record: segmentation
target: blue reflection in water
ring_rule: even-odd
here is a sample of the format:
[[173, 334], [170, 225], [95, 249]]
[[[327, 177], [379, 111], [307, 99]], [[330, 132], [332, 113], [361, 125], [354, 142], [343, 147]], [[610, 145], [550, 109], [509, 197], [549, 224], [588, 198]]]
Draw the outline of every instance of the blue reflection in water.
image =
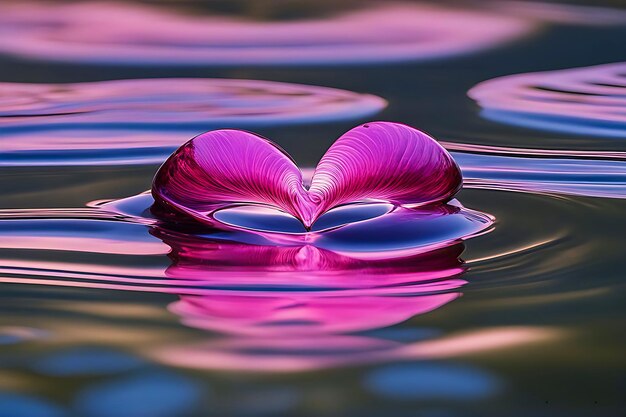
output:
[[[289, 233], [306, 233], [305, 229], [301, 222], [291, 215], [270, 207], [247, 205], [218, 210], [213, 214], [214, 218], [226, 224], [256, 230]], [[392, 204], [380, 203], [368, 204], [352, 204], [335, 208], [322, 215], [312, 226], [311, 231], [321, 231], [348, 224], [378, 217], [390, 212], [393, 208]]]
[[493, 376], [480, 369], [457, 365], [430, 363], [421, 363], [406, 365], [392, 365], [380, 368], [367, 375], [365, 379], [365, 386], [367, 390], [380, 396], [391, 399], [422, 400], [430, 399], [445, 400], [449, 399], [464, 400], [483, 399], [491, 396], [497, 392], [500, 387], [499, 381]]
[[464, 186], [469, 187], [498, 188], [518, 190], [533, 192], [541, 192], [613, 198], [626, 198], [626, 161], [622, 159], [547, 158], [472, 154], [468, 153], [453, 152], [453, 156], [460, 166], [464, 177]]
[[235, 403], [230, 407], [232, 412], [244, 416], [268, 416], [285, 415], [296, 407], [301, 399], [301, 393], [294, 387], [275, 385], [271, 386], [261, 386], [259, 385], [241, 389], [238, 393]]
[[160, 164], [177, 148], [172, 146], [131, 148], [125, 149], [72, 149], [35, 151], [31, 150], [3, 152], [0, 156], [0, 166], [78, 166], [91, 165], [95, 166], [102, 165], [123, 165]]
[[390, 212], [393, 208], [392, 204], [382, 203], [375, 204], [354, 204], [338, 207], [329, 211], [321, 216], [314, 224], [311, 229], [314, 231], [320, 231], [342, 225], [366, 220], [378, 217]]
[[48, 336], [48, 332], [43, 330], [29, 327], [10, 326], [8, 327], [0, 327], [0, 345], [10, 345], [44, 338]]
[[338, 251], [370, 252], [387, 250], [389, 251], [411, 249], [451, 242], [484, 230], [490, 224], [486, 216], [480, 217], [467, 210], [462, 210], [450, 205], [443, 205], [429, 209], [395, 211], [386, 216], [381, 216], [372, 221], [355, 223], [351, 224], [349, 228], [340, 228], [330, 233], [320, 235], [316, 242], [317, 247]]
[[441, 335], [442, 331], [435, 328], [416, 328], [406, 327], [402, 328], [392, 327], [388, 327], [366, 332], [363, 332], [363, 335], [380, 339], [402, 342], [413, 342], [430, 339]]
[[244, 206], [242, 207], [228, 208], [220, 210], [214, 213], [214, 218], [228, 225], [237, 226], [255, 230], [280, 232], [285, 233], [302, 233], [306, 232], [301, 222], [291, 215], [278, 210], [257, 206]]
[[0, 334], [0, 345], [5, 345], [14, 344], [19, 342], [23, 339], [17, 335], [11, 334]]
[[4, 392], [0, 392], [0, 417], [64, 417], [68, 415], [60, 407], [42, 400], [33, 396]]
[[77, 395], [76, 408], [80, 416], [95, 417], [172, 417], [187, 415], [195, 410], [200, 399], [201, 393], [201, 388], [189, 379], [172, 373], [155, 371], [125, 378], [116, 379], [103, 383], [91, 385]]
[[495, 110], [484, 110], [479, 114], [488, 120], [522, 127], [540, 129], [548, 131], [563, 132], [574, 135], [595, 136], [601, 136], [619, 138], [626, 138], [626, 124], [619, 122], [614, 122], [607, 120], [600, 121], [587, 119], [583, 113], [580, 117], [555, 116], [547, 114], [527, 112], [529, 113], [511, 111]]
[[41, 373], [54, 376], [88, 375], [99, 374], [110, 374], [127, 371], [142, 366], [143, 360], [125, 353], [99, 348], [79, 348], [56, 353], [48, 356], [34, 363], [33, 369]]

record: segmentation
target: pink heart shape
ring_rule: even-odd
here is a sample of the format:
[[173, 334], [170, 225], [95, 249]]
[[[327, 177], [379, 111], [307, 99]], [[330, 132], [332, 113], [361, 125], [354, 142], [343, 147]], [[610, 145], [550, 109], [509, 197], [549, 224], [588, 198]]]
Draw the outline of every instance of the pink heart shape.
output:
[[160, 167], [153, 182], [152, 193], [157, 203], [186, 214], [205, 223], [213, 223], [210, 213], [228, 203], [253, 203], [274, 206], [298, 218], [308, 230], [319, 217], [331, 208], [344, 204], [368, 200], [381, 200], [397, 204], [416, 206], [444, 203], [452, 198], [461, 187], [462, 177], [459, 168], [449, 153], [431, 137], [418, 130], [406, 125], [388, 122], [370, 122], [352, 129], [336, 140], [319, 162], [308, 189], [304, 186], [302, 174], [290, 156], [275, 144], [256, 134], [238, 130], [216, 130], [199, 135], [183, 145]]

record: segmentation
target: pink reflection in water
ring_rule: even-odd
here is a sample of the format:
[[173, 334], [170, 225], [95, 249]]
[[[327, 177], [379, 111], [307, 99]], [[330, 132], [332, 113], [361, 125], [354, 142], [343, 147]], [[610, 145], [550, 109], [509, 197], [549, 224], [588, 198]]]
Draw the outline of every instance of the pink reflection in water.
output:
[[[490, 329], [449, 336], [427, 336], [425, 340], [401, 342], [374, 335], [345, 335], [390, 327], [443, 306], [460, 296], [459, 290], [466, 282], [461, 278], [466, 268], [461, 260], [462, 244], [450, 244], [439, 250], [408, 256], [397, 254], [379, 259], [355, 257], [307, 245], [278, 246], [274, 245], [253, 245], [213, 239], [209, 236], [182, 230], [173, 231], [149, 218], [137, 223], [126, 214], [109, 212], [116, 203], [107, 203], [69, 213], [41, 210], [40, 216], [53, 221], [48, 234], [78, 233], [62, 223], [93, 211], [92, 217], [103, 222], [102, 227], [86, 232], [102, 238], [118, 239], [129, 255], [134, 254], [141, 260], [145, 255], [130, 242], [142, 240], [140, 234], [161, 240], [169, 249], [170, 265], [166, 267], [134, 265], [121, 266], [116, 264], [63, 262], [37, 261], [36, 251], [28, 260], [2, 260], [0, 281], [26, 284], [165, 293], [179, 296], [168, 308], [186, 325], [211, 332], [213, 338], [207, 342], [153, 347], [147, 353], [157, 360], [171, 365], [202, 369], [271, 372], [293, 372], [390, 361], [450, 357], [506, 348], [542, 340], [553, 335], [548, 330], [535, 328]], [[31, 221], [37, 217], [37, 210], [31, 210], [21, 216], [15, 209], [0, 222]], [[117, 203], [120, 208], [141, 202], [134, 210], [146, 211], [149, 194], [142, 197]], [[59, 240], [49, 248], [70, 254], [79, 249], [67, 240]], [[80, 250], [91, 248], [93, 255], [107, 256], [107, 249], [97, 244]], [[25, 223], [8, 229], [24, 233], [32, 233]], [[108, 228], [115, 216], [122, 228]], [[45, 224], [36, 224], [31, 227], [45, 228]], [[47, 250], [42, 243], [37, 250]]]
[[423, 341], [404, 343], [358, 336], [333, 335], [297, 338], [227, 338], [193, 344], [185, 344], [153, 349], [151, 356], [165, 364], [189, 368], [244, 372], [299, 372], [340, 367], [404, 360], [425, 360], [460, 357], [525, 346], [550, 340], [560, 336], [559, 331], [554, 329], [538, 327], [512, 327], [478, 329]]
[[[77, 279], [76, 283], [67, 281], [67, 286], [84, 286], [88, 288], [105, 288], [191, 295], [229, 295], [233, 292], [260, 291], [265, 290], [274, 295], [273, 290], [280, 290], [280, 295], [291, 296], [305, 293], [309, 296], [327, 296], [331, 294], [344, 296], [407, 295], [418, 292], [444, 291], [457, 288], [465, 282], [455, 278], [465, 270], [458, 258], [463, 248], [460, 244], [424, 254], [383, 259], [361, 259], [309, 246], [266, 246], [245, 244], [171, 232], [156, 226], [140, 226], [145, 230], [135, 237], [133, 229], [124, 231], [101, 229], [99, 238], [110, 233], [109, 240], [117, 239], [122, 248], [129, 249], [123, 253], [140, 260], [147, 254], [140, 248], [133, 250], [142, 235], [154, 239], [149, 232], [162, 242], [152, 254], [158, 256], [167, 253], [172, 263], [169, 267], [158, 266], [90, 264], [29, 259], [2, 259], [4, 273], [19, 275]], [[45, 252], [53, 250], [70, 254], [77, 251], [88, 251], [104, 260], [110, 255], [109, 249], [100, 245], [89, 246], [89, 241], [77, 236], [76, 240], [85, 246], [79, 249], [76, 243], [68, 240], [44, 241], [34, 249]], [[28, 282], [29, 278], [21, 278], [15, 281], [7, 277], [3, 282]], [[33, 249], [33, 247], [16, 245], [10, 247], [16, 249]], [[50, 285], [59, 285], [60, 281], [49, 280]], [[35, 283], [44, 284], [49, 281], [42, 279]], [[2, 229], [2, 236], [7, 236], [8, 232]]]
[[469, 91], [468, 95], [475, 100], [484, 109], [482, 115], [486, 118], [505, 123], [540, 129], [558, 131], [577, 134], [626, 138], [626, 63], [614, 63], [603, 65], [554, 71], [521, 74], [502, 77], [480, 83]]
[[[34, 127], [48, 128], [59, 127], [70, 129], [85, 127], [128, 129], [129, 127], [152, 128], [166, 126], [174, 126], [185, 130], [229, 126], [239, 127], [342, 120], [356, 118], [374, 114], [386, 106], [385, 100], [375, 96], [331, 88], [267, 81], [232, 79], [169, 79], [137, 79], [65, 84], [0, 83], [0, 126], [33, 130]], [[163, 143], [163, 133], [147, 132], [148, 140], [136, 134], [127, 139], [114, 135], [103, 144], [95, 139], [85, 143], [73, 139], [71, 130], [66, 145], [71, 144], [83, 149], [124, 145], [131, 148], [142, 146], [157, 146]], [[6, 141], [7, 150], [33, 150], [34, 143], [23, 144]], [[51, 138], [38, 145], [36, 149], [59, 149], [59, 139]], [[177, 146], [183, 142], [174, 137], [166, 145]], [[156, 137], [150, 139], [152, 133], [156, 133]]]
[[128, 64], [205, 65], [275, 64], [284, 65], [300, 64], [377, 62], [441, 58], [489, 48], [524, 35], [533, 29], [533, 24], [519, 18], [492, 12], [410, 3], [376, 3], [355, 11], [340, 13], [330, 17], [295, 21], [253, 21], [220, 16], [204, 16], [184, 14], [154, 6], [107, 2], [54, 3], [32, 2], [2, 3], [0, 12], [0, 51], [26, 57], [50, 60]]
[[327, 122], [356, 119], [377, 113], [386, 106], [386, 101], [376, 96], [329, 88], [267, 81], [228, 79], [134, 79], [85, 83], [53, 84], [0, 83], [0, 128], [4, 129], [0, 142], [0, 166], [136, 164], [161, 163], [173, 150], [198, 133], [207, 129], [225, 127], [255, 127]]
[[[286, 337], [300, 334], [309, 336], [317, 333], [358, 332], [391, 326], [407, 320], [414, 316], [426, 313], [440, 307], [457, 298], [455, 293], [407, 297], [387, 296], [335, 297], [279, 296], [231, 296], [201, 297], [185, 296], [179, 301], [170, 306], [170, 311], [181, 316], [184, 324], [193, 327], [226, 333]], [[457, 283], [464, 282], [457, 279]]]
[[[214, 281], [219, 277], [222, 286], [237, 290], [208, 297], [184, 296], [170, 307], [171, 311], [181, 316], [184, 323], [191, 326], [219, 332], [266, 337], [274, 335], [285, 337], [330, 333], [363, 331], [390, 326], [435, 309], [455, 299], [459, 294], [449, 291], [457, 289], [466, 282], [458, 277], [465, 271], [459, 256], [464, 247], [459, 245], [426, 254], [389, 260], [362, 260], [310, 247], [295, 248], [283, 247], [257, 247], [249, 245], [224, 245], [217, 252], [214, 246], [200, 239], [178, 241], [170, 235], [163, 238], [172, 248], [172, 263], [165, 275], [174, 279], [196, 279], [200, 282]], [[214, 256], [205, 256], [212, 251]]]
[[[166, 268], [96, 264], [85, 264], [27, 260], [3, 260], [1, 271], [6, 274], [0, 281], [26, 284], [167, 293], [181, 297], [168, 307], [187, 326], [229, 335], [217, 341], [209, 356], [204, 351], [195, 366], [199, 368], [214, 367], [213, 362], [221, 363], [221, 369], [234, 367], [233, 360], [243, 368], [275, 371], [312, 369], [327, 366], [392, 359], [403, 344], [371, 337], [341, 336], [340, 333], [362, 332], [391, 326], [441, 307], [459, 296], [458, 289], [466, 282], [460, 278], [465, 269], [459, 257], [463, 249], [462, 243], [423, 254], [382, 259], [361, 259], [310, 246], [263, 246], [213, 240], [208, 237], [170, 231], [155, 225], [140, 225], [170, 248], [171, 265]], [[166, 362], [190, 366], [186, 361], [198, 355], [193, 346], [183, 348], [164, 348]], [[137, 240], [133, 232], [102, 228], [101, 233], [112, 233], [132, 253], [142, 258], [142, 253], [124, 240]], [[50, 249], [71, 253], [77, 250], [75, 243], [60, 239]], [[94, 245], [93, 252], [106, 254], [107, 250]], [[232, 358], [221, 362], [220, 355]], [[37, 249], [45, 250], [45, 240]], [[265, 353], [252, 353], [260, 348]], [[41, 213], [49, 218], [51, 212]]]
[[[198, 358], [197, 367], [215, 367], [216, 360], [225, 369], [237, 366], [260, 370], [299, 370], [404, 357], [404, 344], [370, 337], [345, 336], [341, 333], [365, 332], [392, 326], [443, 306], [458, 297], [465, 269], [461, 260], [462, 240], [487, 231], [493, 222], [492, 216], [466, 209], [451, 199], [461, 186], [461, 172], [450, 155], [433, 139], [412, 127], [388, 122], [373, 122], [355, 128], [339, 138], [322, 159], [305, 188], [302, 173], [281, 149], [257, 135], [237, 130], [214, 131], [197, 137], [182, 147], [158, 170], [151, 194], [144, 194], [120, 201], [93, 203], [91, 208], [64, 213], [42, 210], [42, 218], [13, 212], [0, 225], [0, 233], [10, 238], [11, 247], [34, 249], [31, 239], [43, 236], [36, 249], [99, 254], [162, 255], [163, 245], [155, 244], [155, 238], [170, 248], [168, 268], [114, 267], [63, 264], [12, 262], [18, 277], [0, 278], [7, 282], [169, 293], [180, 297], [168, 307], [185, 325], [221, 334], [222, 341], [198, 355], [193, 348], [167, 348], [154, 354], [165, 362], [188, 366], [187, 358]], [[310, 230], [284, 230], [286, 224], [297, 218]]]
[[172, 278], [196, 278], [201, 281], [209, 277], [223, 277], [225, 283], [240, 290], [209, 296], [184, 296], [169, 306], [170, 311], [180, 316], [184, 325], [229, 335], [205, 344], [162, 348], [153, 353], [157, 358], [169, 364], [199, 368], [281, 372], [298, 371], [357, 363], [394, 359], [403, 348], [401, 343], [363, 336], [342, 336], [337, 334], [369, 331], [392, 326], [445, 305], [460, 295], [456, 290], [466, 282], [459, 278], [465, 270], [459, 257], [463, 249], [460, 244], [424, 254], [380, 260], [363, 260], [311, 247], [264, 247], [236, 244], [223, 244], [217, 247], [203, 239], [160, 232], [156, 234], [172, 247], [172, 264], [165, 273]]
[[[70, 253], [87, 250], [106, 259], [109, 249], [98, 244], [88, 246], [90, 237], [118, 239], [121, 246], [142, 260], [145, 255], [135, 243], [147, 237], [160, 240], [168, 247], [171, 264], [167, 267], [132, 265], [85, 264], [70, 262], [37, 261], [35, 254], [27, 260], [2, 260], [4, 276], [0, 281], [26, 284], [165, 293], [180, 296], [168, 307], [185, 325], [222, 334], [208, 358], [205, 351], [195, 366], [200, 368], [213, 367], [213, 360], [222, 363], [222, 369], [234, 367], [233, 360], [245, 368], [278, 371], [311, 369], [328, 366], [393, 359], [403, 344], [366, 336], [341, 336], [342, 333], [363, 332], [392, 326], [418, 315], [430, 312], [456, 299], [461, 294], [457, 291], [466, 282], [460, 277], [466, 269], [459, 257], [463, 249], [462, 244], [449, 244], [441, 249], [410, 256], [399, 254], [378, 259], [354, 257], [308, 245], [255, 245], [213, 239], [208, 235], [169, 230], [166, 223], [119, 221], [120, 228], [112, 226], [114, 216], [125, 217], [106, 210], [112, 208], [111, 203], [92, 208], [94, 218], [100, 217], [100, 228], [86, 231], [87, 239], [76, 238], [86, 246], [79, 249], [75, 243], [65, 239], [41, 242], [37, 250], [51, 249]], [[70, 228], [72, 216], [41, 209], [41, 219], [29, 225], [37, 213], [32, 209], [21, 218], [15, 210], [0, 224], [3, 228], [7, 222], [21, 221], [26, 223], [12, 224], [3, 233], [42, 234], [45, 228], [50, 236], [80, 233]], [[163, 352], [173, 350], [164, 361], [179, 364], [198, 355], [192, 345], [187, 353], [179, 352], [180, 347], [164, 348]], [[75, 217], [87, 214], [85, 209], [73, 211]], [[230, 356], [229, 361], [219, 361], [220, 354]], [[253, 349], [262, 349], [265, 353], [253, 353]]]

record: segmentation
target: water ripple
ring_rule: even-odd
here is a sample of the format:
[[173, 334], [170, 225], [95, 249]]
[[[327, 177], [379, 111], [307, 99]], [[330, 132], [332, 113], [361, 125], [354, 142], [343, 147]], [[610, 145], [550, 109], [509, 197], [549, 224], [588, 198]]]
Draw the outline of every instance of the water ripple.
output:
[[626, 24], [626, 11], [618, 7], [614, 8], [589, 5], [565, 4], [551, 2], [510, 0], [497, 0], [490, 3], [496, 10], [520, 17], [521, 16], [536, 20], [562, 24], [593, 25], [601, 26], [618, 25], [622, 25]]
[[554, 71], [540, 72], [506, 76], [483, 82], [471, 89], [468, 93], [483, 109], [481, 116], [499, 122], [538, 129], [563, 132], [571, 134], [626, 138], [626, 63], [620, 62], [610, 64]]
[[[447, 358], [542, 341], [557, 335], [552, 329], [533, 327], [488, 328], [443, 335], [434, 334], [418, 340], [402, 342], [364, 335], [347, 335], [343, 333], [366, 332], [391, 326], [442, 307], [458, 299], [465, 284], [467, 267], [461, 256], [465, 245], [457, 240], [425, 253], [397, 253], [392, 256], [361, 256], [329, 250], [309, 244], [253, 244], [231, 241], [224, 232], [200, 233], [189, 224], [181, 223], [167, 227], [167, 222], [150, 214], [151, 196], [143, 194], [127, 199], [95, 202], [88, 208], [68, 210], [6, 210], [0, 212], [0, 242], [6, 249], [0, 264], [0, 283], [170, 294], [174, 298], [167, 307], [185, 326], [203, 330], [218, 336], [200, 342], [179, 340], [158, 344], [144, 353], [150, 358], [169, 365], [193, 368], [264, 372], [289, 372], [431, 358]], [[515, 248], [488, 256], [489, 263], [506, 261], [525, 250]], [[561, 230], [545, 228], [546, 237], [534, 232], [525, 237], [530, 240], [549, 239]], [[505, 236], [510, 235], [511, 222], [498, 225]], [[508, 245], [526, 245], [524, 238], [512, 242], [507, 238]], [[476, 257], [473, 262], [479, 271], [485, 261]], [[53, 260], [46, 254], [55, 253]]]
[[[167, 78], [163, 79], [139, 79], [61, 84], [0, 83], [0, 125], [4, 131], [62, 128], [90, 127], [99, 129], [120, 127], [153, 128], [174, 127], [213, 128], [217, 126], [260, 126], [312, 122], [334, 121], [362, 117], [373, 114], [386, 106], [386, 102], [379, 97], [325, 87], [267, 81], [235, 79]], [[71, 143], [65, 145], [79, 145]]]
[[[139, 65], [232, 65], [253, 64], [260, 65], [343, 64], [432, 59], [458, 55], [489, 48], [522, 36], [534, 29], [534, 24], [526, 20], [493, 12], [415, 4], [378, 4], [320, 19], [306, 19], [295, 21], [251, 21], [219, 16], [187, 15], [161, 7], [120, 3], [90, 2], [51, 4], [40, 2], [2, 3], [0, 10], [0, 51], [24, 57], [58, 61]], [[141, 19], [142, 25], [137, 25], [137, 19]]]
[[446, 144], [447, 148], [466, 152], [451, 152], [460, 165], [464, 178], [464, 187], [527, 192], [538, 194], [553, 194], [611, 198], [626, 198], [626, 153], [620, 152], [567, 151], [508, 148], [458, 144]]

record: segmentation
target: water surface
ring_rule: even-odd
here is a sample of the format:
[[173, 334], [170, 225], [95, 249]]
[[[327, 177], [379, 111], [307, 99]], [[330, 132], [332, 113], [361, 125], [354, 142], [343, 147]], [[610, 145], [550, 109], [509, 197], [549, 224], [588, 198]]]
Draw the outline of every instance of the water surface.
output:
[[[176, 14], [180, 37], [123, 21], [77, 39], [78, 30], [107, 15], [78, 13], [96, 5], [83, 2], [62, 5], [2, 5], [13, 10], [0, 18], [13, 20], [4, 30], [20, 32], [19, 41], [2, 41], [0, 148], [0, 417], [129, 416], [500, 416], [612, 416], [624, 414], [624, 316], [623, 255], [626, 172], [619, 108], [622, 85], [594, 86], [578, 83], [577, 74], [597, 76], [595, 68], [620, 68], [626, 29], [609, 2], [573, 7], [548, 3], [479, 3], [471, 11], [458, 6], [424, 6], [439, 12], [445, 36], [437, 39], [427, 24], [413, 31], [377, 38], [359, 30], [346, 39], [341, 57], [327, 47], [347, 30], [342, 19], [352, 19], [356, 28], [377, 26], [359, 20], [373, 11], [350, 3], [337, 10], [322, 2], [311, 9], [302, 4], [295, 17], [260, 17], [244, 7], [219, 11], [230, 16], [217, 18], [205, 9], [143, 6], [135, 3], [97, 3], [108, 13], [144, 13], [151, 18]], [[347, 239], [332, 247], [304, 242], [274, 243], [258, 233], [258, 218], [241, 211], [227, 213], [226, 222], [251, 221], [252, 232], [236, 235], [198, 229], [197, 225], [158, 223], [146, 192], [160, 163], [177, 145], [209, 128], [245, 127], [271, 138], [288, 151], [308, 175], [328, 146], [347, 129], [368, 118], [408, 123], [440, 139], [461, 167], [466, 182], [456, 199], [468, 211], [488, 214], [493, 225], [466, 235], [455, 221], [409, 236], [413, 239], [437, 238], [442, 244], [428, 250], [382, 256], [383, 251], [345, 250]], [[508, 87], [531, 77], [534, 82], [521, 88], [524, 104], [540, 96], [541, 105], [524, 124], [487, 116], [467, 92], [502, 76]], [[323, 25], [330, 30], [305, 32], [282, 40], [270, 55], [267, 37], [249, 37], [250, 32], [298, 24], [304, 18], [307, 25]], [[210, 39], [188, 22], [211, 18], [229, 27], [246, 27], [238, 39]], [[376, 52], [401, 39], [427, 49], [434, 38], [449, 45], [434, 55], [420, 55], [422, 49]], [[363, 224], [387, 216], [390, 208], [385, 205], [349, 215]], [[285, 68], [285, 51], [306, 44], [316, 53], [300, 55]], [[511, 90], [499, 87], [491, 92], [497, 103], [511, 103]], [[138, 35], [132, 43], [110, 37], [120, 28]], [[537, 93], [537, 84], [557, 81], [561, 90]], [[244, 83], [210, 93], [203, 90], [219, 83]], [[478, 22], [478, 30], [456, 43], [458, 29], [466, 31]], [[559, 112], [559, 129], [546, 129], [544, 122]], [[463, 25], [447, 25], [445, 16], [466, 19]], [[341, 211], [327, 224], [334, 227], [346, 218]], [[562, 115], [569, 108], [577, 108], [575, 121]], [[475, 218], [461, 216], [462, 224], [474, 225]], [[234, 46], [248, 52], [233, 56]], [[397, 234], [380, 238], [397, 242]], [[440, 237], [450, 230], [454, 239]], [[253, 81], [214, 81], [223, 78]]]

